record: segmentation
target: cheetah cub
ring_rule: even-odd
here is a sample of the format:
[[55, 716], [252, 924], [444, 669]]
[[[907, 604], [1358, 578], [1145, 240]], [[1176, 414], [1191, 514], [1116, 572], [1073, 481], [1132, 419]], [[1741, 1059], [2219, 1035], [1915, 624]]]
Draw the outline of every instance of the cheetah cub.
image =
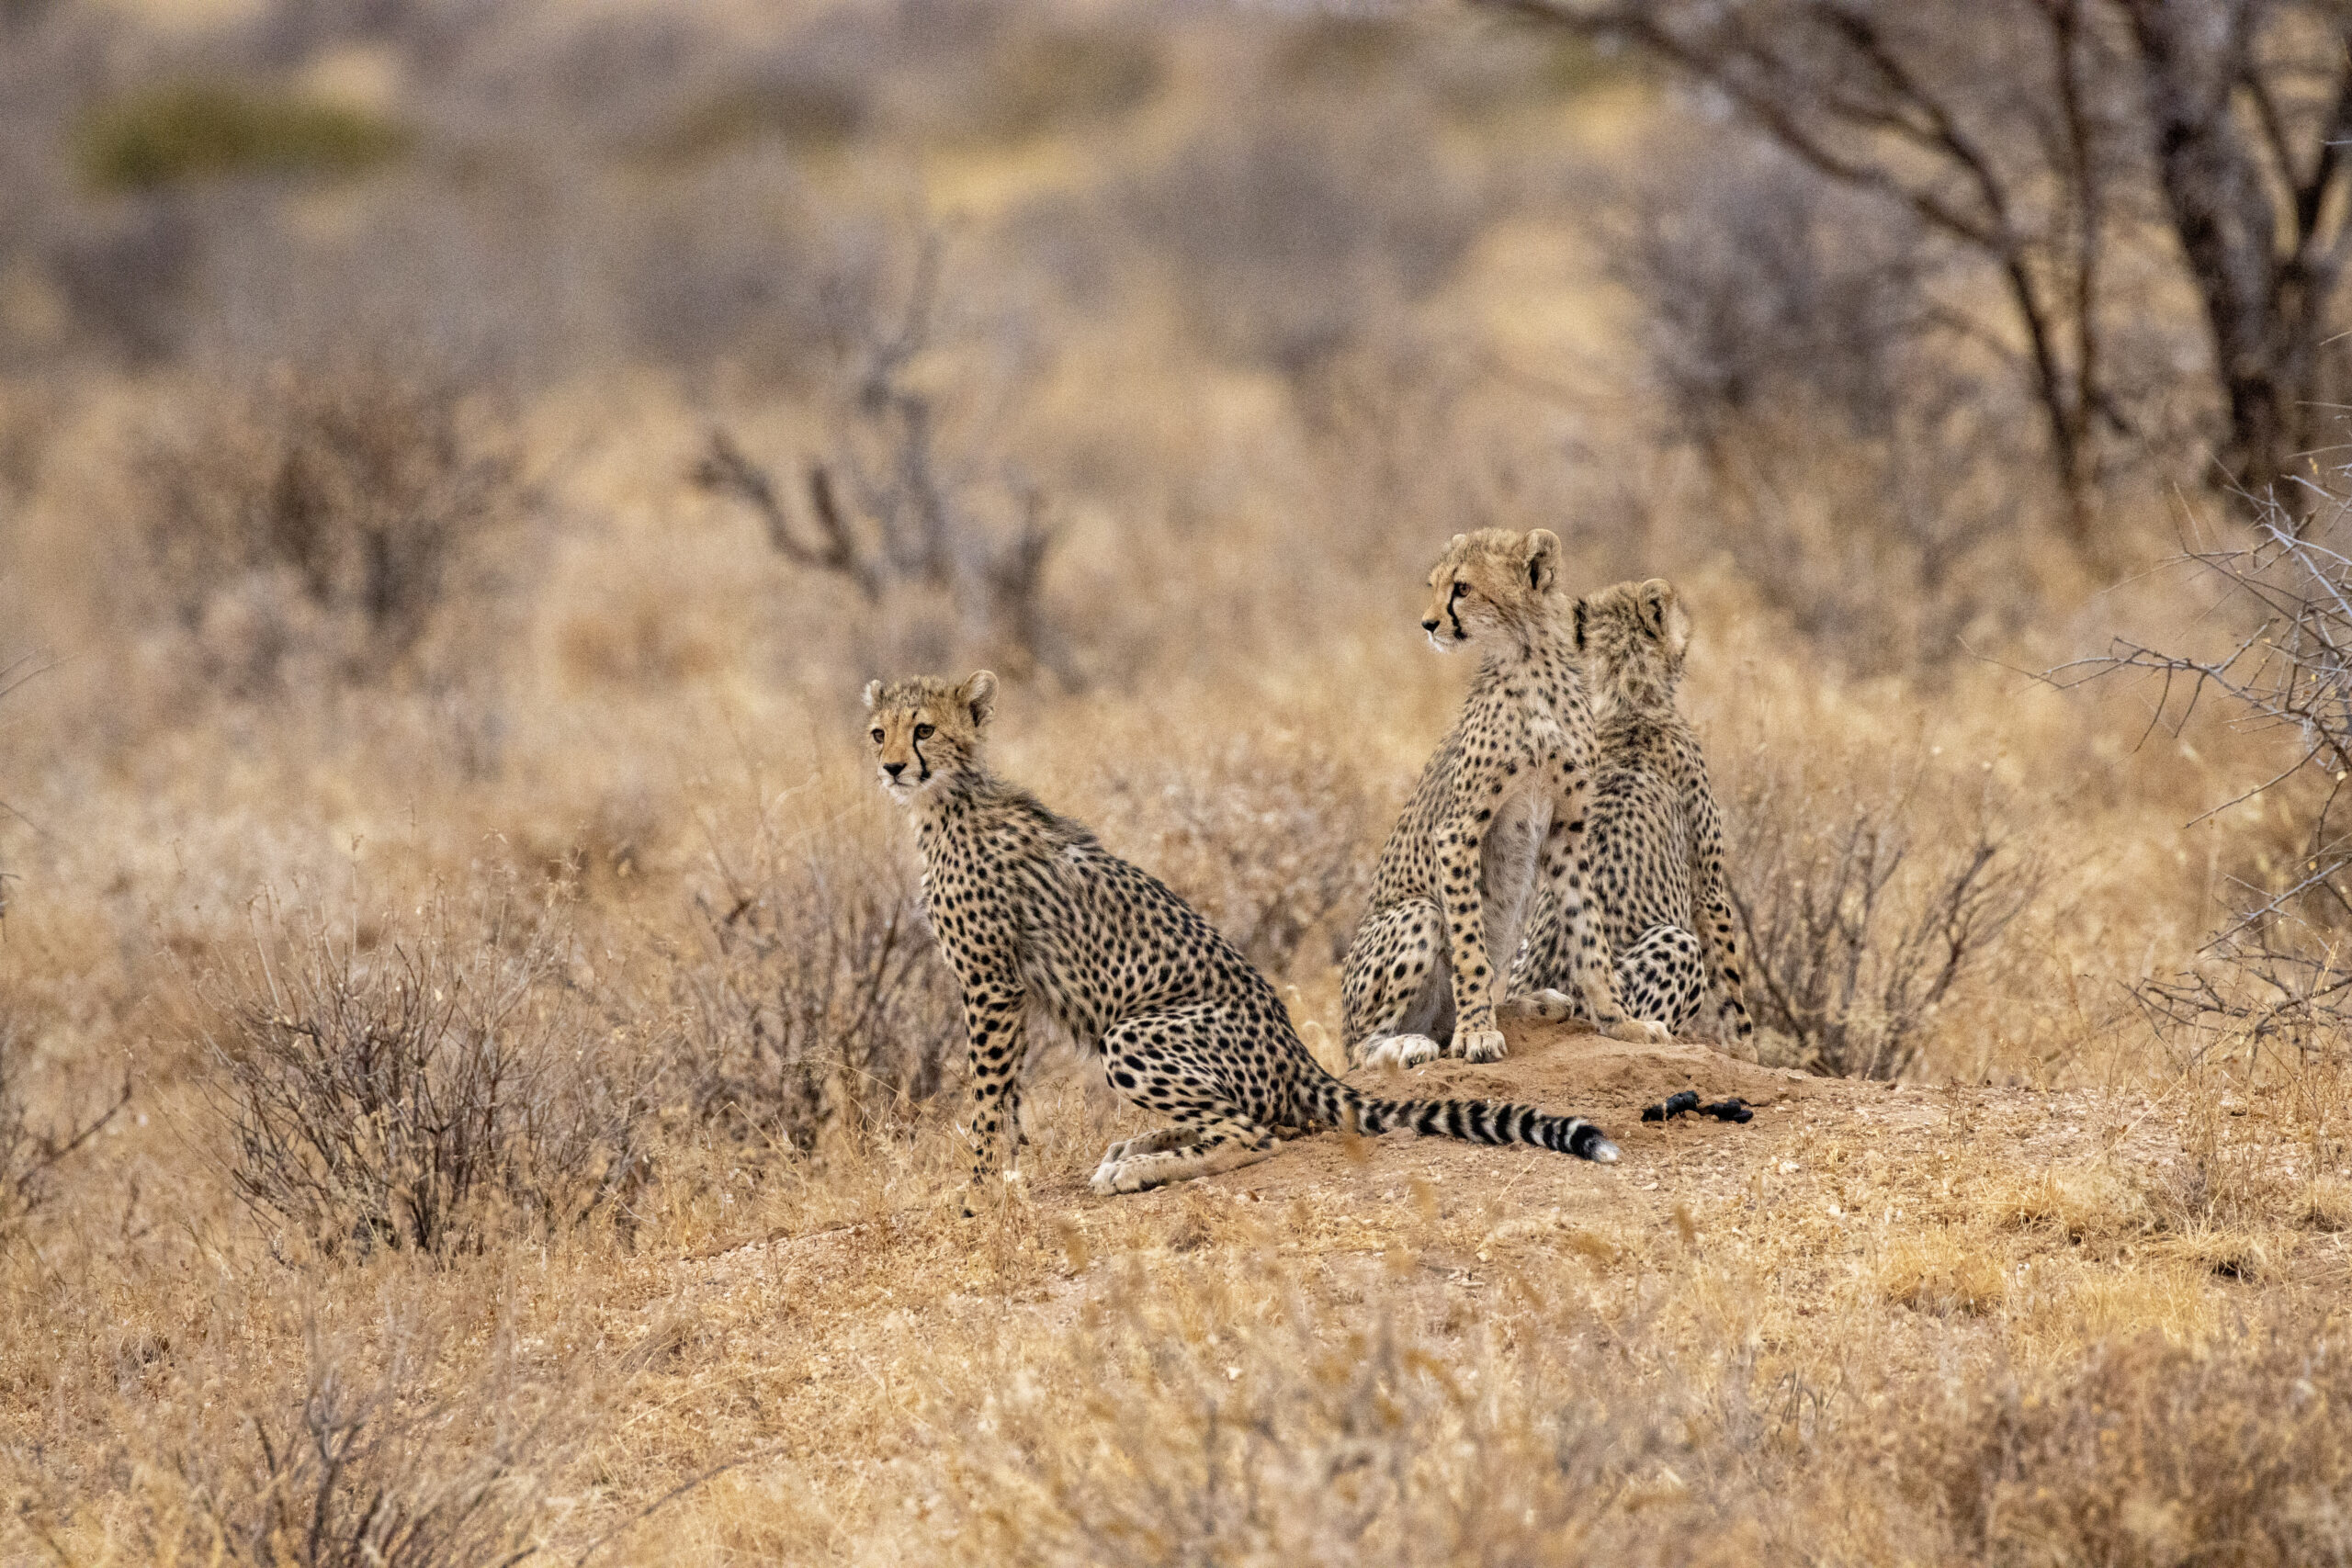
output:
[[993, 1170], [1001, 1137], [1017, 1126], [1018, 1077], [1033, 1021], [1060, 1024], [1130, 1101], [1172, 1119], [1173, 1126], [1111, 1145], [1091, 1179], [1097, 1193], [1125, 1192], [1246, 1165], [1273, 1152], [1277, 1134], [1343, 1125], [1371, 1135], [1395, 1128], [1487, 1144], [1526, 1143], [1608, 1163], [1619, 1151], [1589, 1121], [1489, 1102], [1371, 1100], [1321, 1069], [1298, 1037], [1272, 987], [1215, 928], [1159, 880], [1105, 851], [1091, 833], [988, 772], [981, 754], [998, 683], [983, 671], [959, 684], [931, 677], [872, 683], [864, 694], [881, 786], [911, 817], [923, 865], [922, 890], [929, 921], [960, 984], [973, 1082], [974, 1183]]
[[[1591, 781], [1592, 720], [1557, 579], [1561, 547], [1553, 532], [1490, 529], [1455, 536], [1429, 575], [1433, 596], [1422, 626], [1440, 651], [1474, 644], [1482, 657], [1458, 721], [1425, 766], [1413, 799], [1381, 852], [1370, 906], [1352, 942], [1342, 973], [1344, 1026], [1351, 1062], [1414, 1066], [1444, 1053], [1476, 1062], [1501, 1057], [1506, 1041], [1497, 1027], [1497, 992], [1509, 974], [1532, 893], [1540, 884], [1563, 913], [1572, 971], [1605, 1032], [1623, 1040], [1665, 1040], [1665, 1026], [1621, 1007], [1607, 941], [1587, 901], [1586, 813]], [[1570, 998], [1555, 991], [1506, 1003], [1515, 1015], [1567, 1017]]]
[[[1669, 581], [1657, 579], [1614, 585], [1577, 603], [1571, 619], [1585, 660], [1595, 715], [1598, 758], [1589, 828], [1593, 887], [1614, 958], [1618, 997], [1624, 1007], [1679, 1031], [1695, 1017], [1702, 996], [1712, 994], [1724, 1042], [1745, 1042], [1753, 1032], [1724, 878], [1722, 820], [1698, 738], [1674, 700], [1691, 632], [1691, 620]], [[1559, 904], [1540, 893], [1510, 978], [1513, 989], [1574, 986], [1573, 952]]]

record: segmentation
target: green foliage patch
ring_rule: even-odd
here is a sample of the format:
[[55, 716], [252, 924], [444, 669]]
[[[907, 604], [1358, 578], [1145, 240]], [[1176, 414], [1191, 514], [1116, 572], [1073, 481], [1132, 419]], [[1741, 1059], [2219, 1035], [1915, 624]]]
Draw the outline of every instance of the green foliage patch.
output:
[[404, 128], [356, 107], [297, 95], [217, 83], [187, 82], [154, 86], [103, 105], [86, 118], [76, 140], [76, 161], [84, 180], [93, 188], [111, 191], [147, 190], [209, 178], [254, 174], [280, 174], [341, 177], [356, 175], [401, 154], [411, 140]]

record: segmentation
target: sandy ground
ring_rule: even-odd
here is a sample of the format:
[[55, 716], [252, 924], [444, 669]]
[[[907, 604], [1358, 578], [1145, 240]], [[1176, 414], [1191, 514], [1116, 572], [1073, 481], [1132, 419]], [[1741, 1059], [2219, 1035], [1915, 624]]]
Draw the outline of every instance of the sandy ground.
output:
[[[1491, 1266], [1668, 1273], [1707, 1258], [1743, 1271], [1791, 1318], [1813, 1315], [1807, 1299], [1848, 1295], [1858, 1280], [1873, 1298], [1890, 1247], [1993, 1216], [2030, 1226], [2042, 1217], [2014, 1193], [2053, 1172], [2096, 1171], [2106, 1183], [2158, 1184], [2181, 1152], [2175, 1132], [2142, 1096], [1870, 1084], [1761, 1067], [1694, 1042], [1624, 1044], [1572, 1026], [1511, 1025], [1512, 1052], [1500, 1063], [1357, 1071], [1348, 1081], [1384, 1098], [1498, 1098], [1594, 1118], [1622, 1147], [1621, 1162], [1606, 1167], [1526, 1147], [1485, 1147], [1441, 1138], [1312, 1136], [1244, 1168], [1127, 1197], [1098, 1198], [1085, 1185], [1101, 1142], [1135, 1129], [1080, 1111], [1076, 1134], [1045, 1139], [1017, 1211], [973, 1224], [1035, 1226], [1067, 1248], [1063, 1266], [1002, 1302], [951, 1293], [943, 1335], [968, 1313], [984, 1319], [1013, 1303], [1060, 1319], [1102, 1279], [1104, 1259], [1130, 1252], [1241, 1251], [1269, 1244], [1319, 1263], [1344, 1302], [1370, 1287], [1349, 1277], [1407, 1248], [1453, 1291], [1476, 1298]], [[863, 1339], [876, 1308], [888, 1314], [897, 1275], [958, 1269], [976, 1239], [927, 1212], [904, 1212], [677, 1259], [659, 1272], [676, 1294], [646, 1309], [669, 1312], [687, 1301], [739, 1303], [753, 1318], [786, 1303], [796, 1332], [840, 1333], [845, 1348]], [[1687, 1088], [1709, 1102], [1736, 1094], [1756, 1109], [1745, 1125], [1688, 1114], [1667, 1122], [1643, 1122], [1641, 1109]], [[1989, 1325], [1984, 1312], [1909, 1311], [1898, 1301], [1883, 1327], [1916, 1319], [1920, 1351]]]

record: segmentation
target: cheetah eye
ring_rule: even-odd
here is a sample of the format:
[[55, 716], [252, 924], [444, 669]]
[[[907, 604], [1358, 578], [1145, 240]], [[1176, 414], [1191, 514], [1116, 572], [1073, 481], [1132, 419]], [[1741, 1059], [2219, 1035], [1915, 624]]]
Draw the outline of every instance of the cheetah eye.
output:
[[1457, 599], [1465, 592], [1466, 584], [1464, 581], [1457, 580], [1452, 585], [1449, 596], [1450, 600]]
[[929, 724], [919, 724], [914, 728], [913, 736], [914, 739], [918, 741], [929, 739], [934, 733], [934, 727]]
[[877, 727], [870, 730], [870, 737], [875, 743], [881, 744], [886, 740], [886, 733], [882, 728]]

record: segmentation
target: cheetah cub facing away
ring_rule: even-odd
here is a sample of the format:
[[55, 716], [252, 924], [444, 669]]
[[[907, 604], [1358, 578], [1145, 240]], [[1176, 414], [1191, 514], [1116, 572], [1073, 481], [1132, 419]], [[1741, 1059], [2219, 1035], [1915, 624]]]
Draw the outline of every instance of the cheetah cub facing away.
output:
[[1110, 1145], [1091, 1181], [1097, 1193], [1125, 1192], [1246, 1165], [1272, 1152], [1277, 1134], [1341, 1125], [1371, 1135], [1396, 1128], [1488, 1144], [1525, 1143], [1609, 1163], [1619, 1152], [1590, 1122], [1476, 1101], [1370, 1100], [1321, 1069], [1298, 1038], [1273, 988], [1216, 929], [1156, 878], [1106, 852], [1089, 830], [988, 773], [980, 754], [996, 694], [996, 677], [982, 671], [960, 684], [928, 677], [870, 684], [865, 695], [881, 785], [911, 816], [922, 857], [926, 915], [960, 984], [973, 1081], [974, 1183], [994, 1169], [1001, 1138], [1017, 1134], [1017, 1078], [1033, 1019], [1061, 1024], [1130, 1101], [1172, 1119], [1173, 1126]]
[[[1696, 1015], [1702, 996], [1712, 994], [1725, 1043], [1747, 1041], [1753, 1033], [1724, 876], [1722, 820], [1698, 738], [1674, 700], [1691, 632], [1691, 621], [1669, 581], [1657, 579], [1614, 585], [1578, 602], [1572, 615], [1576, 641], [1584, 655], [1595, 715], [1598, 759], [1589, 829], [1593, 888], [1613, 953], [1619, 998], [1626, 1008], [1679, 1030]], [[1559, 904], [1540, 893], [1510, 978], [1513, 991], [1575, 985], [1574, 953]]]
[[[1497, 1027], [1497, 993], [1509, 975], [1532, 894], [1540, 886], [1560, 912], [1569, 967], [1600, 1025], [1612, 1037], [1641, 1042], [1667, 1039], [1665, 1026], [1621, 1007], [1608, 942], [1588, 900], [1586, 825], [1592, 774], [1592, 720], [1557, 579], [1561, 547], [1553, 532], [1488, 529], [1454, 537], [1429, 576], [1433, 598], [1421, 625], [1441, 652], [1473, 643], [1483, 659], [1455, 726], [1426, 764], [1412, 801], [1381, 852], [1370, 906], [1354, 938], [1342, 972], [1344, 1026], [1351, 1062], [1415, 1065], [1443, 1054], [1483, 1062], [1502, 1056], [1506, 1041]], [[1568, 1017], [1570, 998], [1555, 991], [1512, 998], [1504, 1008], [1517, 1016]]]

